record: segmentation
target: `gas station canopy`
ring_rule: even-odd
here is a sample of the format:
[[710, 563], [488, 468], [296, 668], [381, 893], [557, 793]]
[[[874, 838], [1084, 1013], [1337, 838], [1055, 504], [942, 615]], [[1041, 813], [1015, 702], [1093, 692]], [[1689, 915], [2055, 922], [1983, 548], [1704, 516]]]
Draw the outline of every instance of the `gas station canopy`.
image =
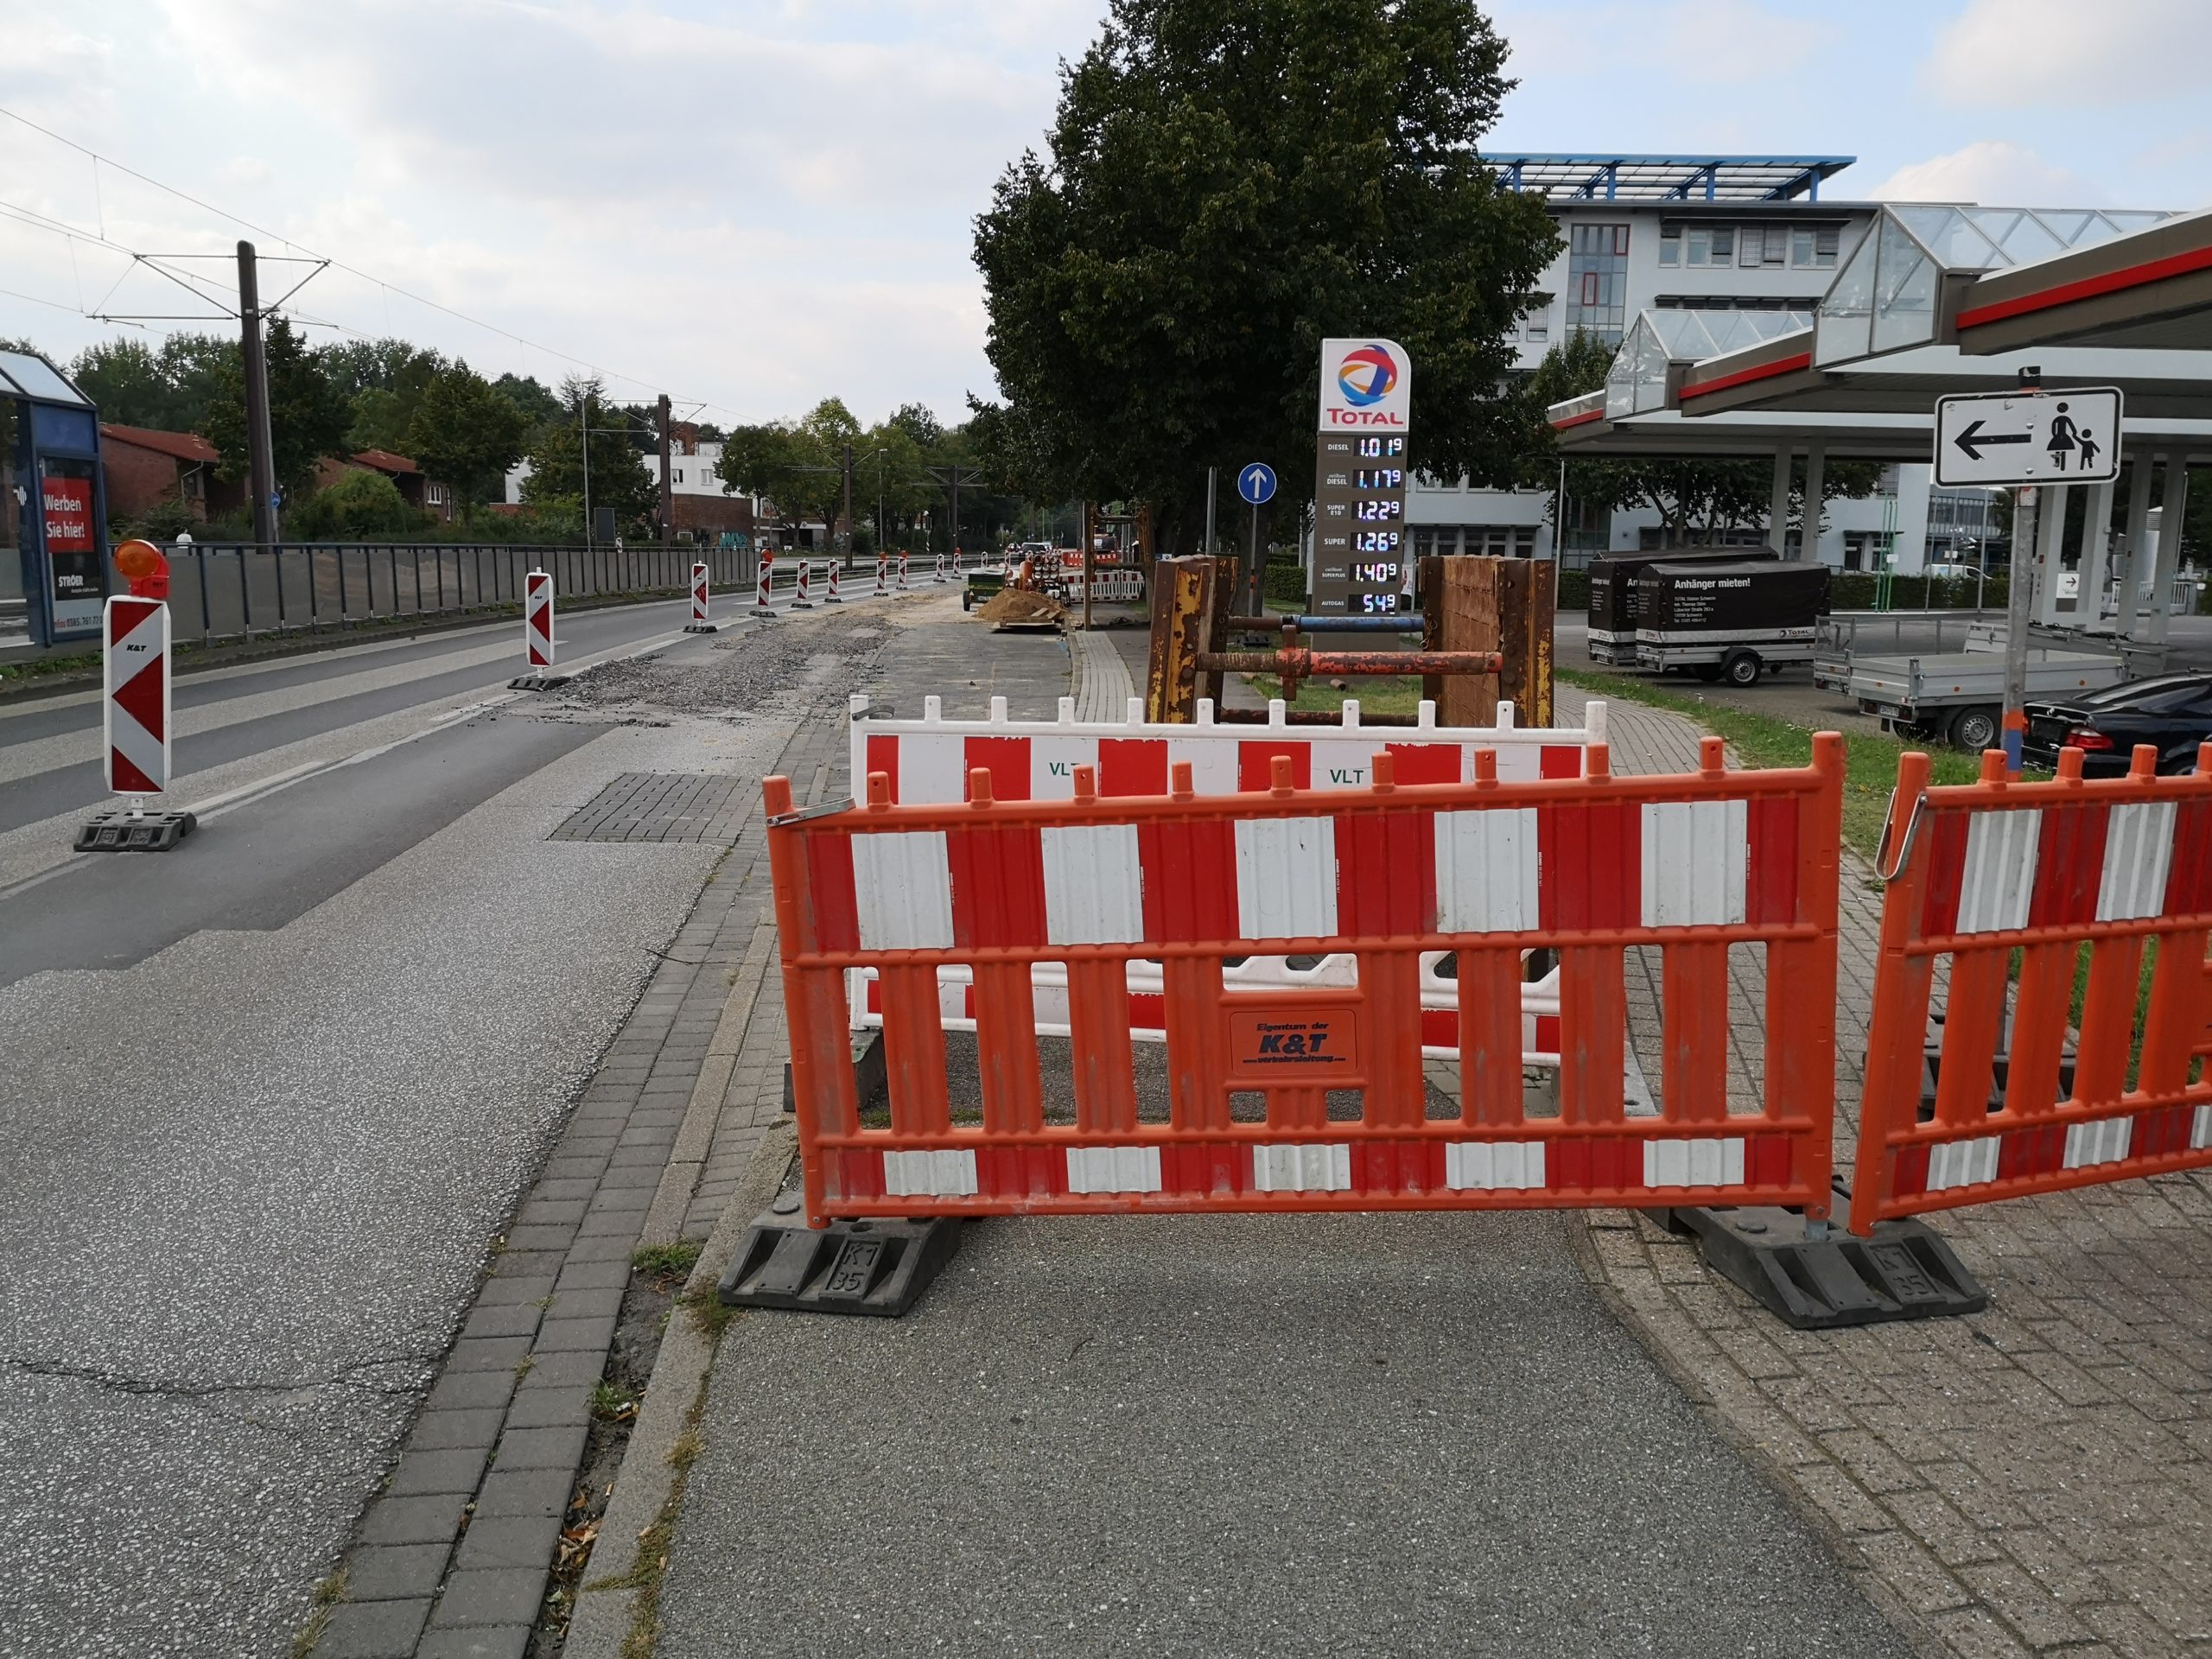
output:
[[1990, 272], [1965, 289], [1953, 312], [1951, 337], [1969, 354], [2041, 349], [2051, 345], [2212, 353], [2212, 211], [2166, 220], [2128, 237], [2069, 251], [2020, 269]]

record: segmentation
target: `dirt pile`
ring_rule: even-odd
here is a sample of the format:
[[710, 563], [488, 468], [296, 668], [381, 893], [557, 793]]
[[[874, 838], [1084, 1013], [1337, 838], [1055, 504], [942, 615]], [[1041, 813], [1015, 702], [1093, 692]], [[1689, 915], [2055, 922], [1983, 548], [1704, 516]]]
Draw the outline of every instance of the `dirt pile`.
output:
[[1067, 611], [1056, 601], [1040, 594], [1006, 588], [975, 613], [987, 624], [994, 628], [1008, 626], [1049, 626], [1065, 623]]

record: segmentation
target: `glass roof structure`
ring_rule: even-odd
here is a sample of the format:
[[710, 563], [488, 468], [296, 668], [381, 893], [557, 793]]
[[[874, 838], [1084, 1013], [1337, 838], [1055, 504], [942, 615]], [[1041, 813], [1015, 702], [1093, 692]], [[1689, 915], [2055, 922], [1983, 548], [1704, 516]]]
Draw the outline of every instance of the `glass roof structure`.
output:
[[1670, 398], [1670, 367], [1719, 356], [1785, 334], [1804, 331], [1815, 322], [1813, 313], [1785, 310], [1704, 310], [1656, 308], [1644, 310], [1624, 336], [1606, 381], [1605, 409], [1607, 419], [1617, 419], [1666, 408]]
[[1751, 202], [1787, 200], [1800, 196], [1816, 201], [1821, 182], [1854, 162], [1853, 156], [1813, 156], [1602, 155], [1530, 153], [1484, 157], [1511, 189], [1540, 192], [1548, 201], [1568, 202], [1578, 200], [1659, 203], [1669, 201]]
[[1813, 360], [1816, 367], [1936, 341], [1945, 279], [1953, 274], [1974, 275], [2016, 267], [2142, 230], [2172, 216], [2159, 211], [2006, 208], [1938, 205], [1886, 205], [1822, 298], [1815, 331]]
[[17, 353], [0, 351], [0, 396], [22, 397], [46, 403], [90, 408], [89, 402], [49, 363], [41, 358]]

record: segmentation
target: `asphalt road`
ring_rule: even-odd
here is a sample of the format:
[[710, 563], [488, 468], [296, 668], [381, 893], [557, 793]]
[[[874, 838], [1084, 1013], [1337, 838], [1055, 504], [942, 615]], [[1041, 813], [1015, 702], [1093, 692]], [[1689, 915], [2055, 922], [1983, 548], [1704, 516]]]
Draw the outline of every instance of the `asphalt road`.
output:
[[563, 624], [566, 663], [660, 641], [671, 666], [720, 648], [747, 653], [743, 706], [708, 710], [505, 692], [520, 647], [516, 624], [220, 671], [179, 683], [178, 799], [213, 804], [198, 834], [162, 856], [69, 854], [74, 822], [99, 797], [97, 702], [81, 696], [0, 710], [0, 1655], [282, 1656], [384, 1471], [474, 1290], [488, 1245], [719, 855], [712, 846], [548, 842], [545, 836], [620, 772], [764, 772], [793, 728], [791, 689], [836, 654], [839, 620], [685, 639], [678, 605], [582, 613]]

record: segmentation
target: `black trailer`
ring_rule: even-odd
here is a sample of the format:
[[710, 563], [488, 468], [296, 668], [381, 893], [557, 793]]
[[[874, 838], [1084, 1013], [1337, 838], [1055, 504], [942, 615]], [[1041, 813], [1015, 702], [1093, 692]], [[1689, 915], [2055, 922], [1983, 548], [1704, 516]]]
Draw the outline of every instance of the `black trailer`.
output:
[[1749, 687], [1764, 672], [1783, 664], [1815, 659], [1817, 619], [1827, 612], [1831, 571], [1822, 563], [1742, 559], [1723, 563], [1668, 563], [1645, 565], [1633, 578], [1638, 597], [1637, 660], [1641, 665], [1665, 671], [1692, 670], [1702, 678]]
[[1733, 563], [1780, 559], [1780, 554], [1765, 548], [1674, 548], [1611, 555], [1592, 560], [1588, 568], [1588, 605], [1587, 652], [1592, 660], [1603, 664], [1633, 666], [1638, 662], [1638, 594], [1633, 578], [1649, 565], [1712, 562]]

